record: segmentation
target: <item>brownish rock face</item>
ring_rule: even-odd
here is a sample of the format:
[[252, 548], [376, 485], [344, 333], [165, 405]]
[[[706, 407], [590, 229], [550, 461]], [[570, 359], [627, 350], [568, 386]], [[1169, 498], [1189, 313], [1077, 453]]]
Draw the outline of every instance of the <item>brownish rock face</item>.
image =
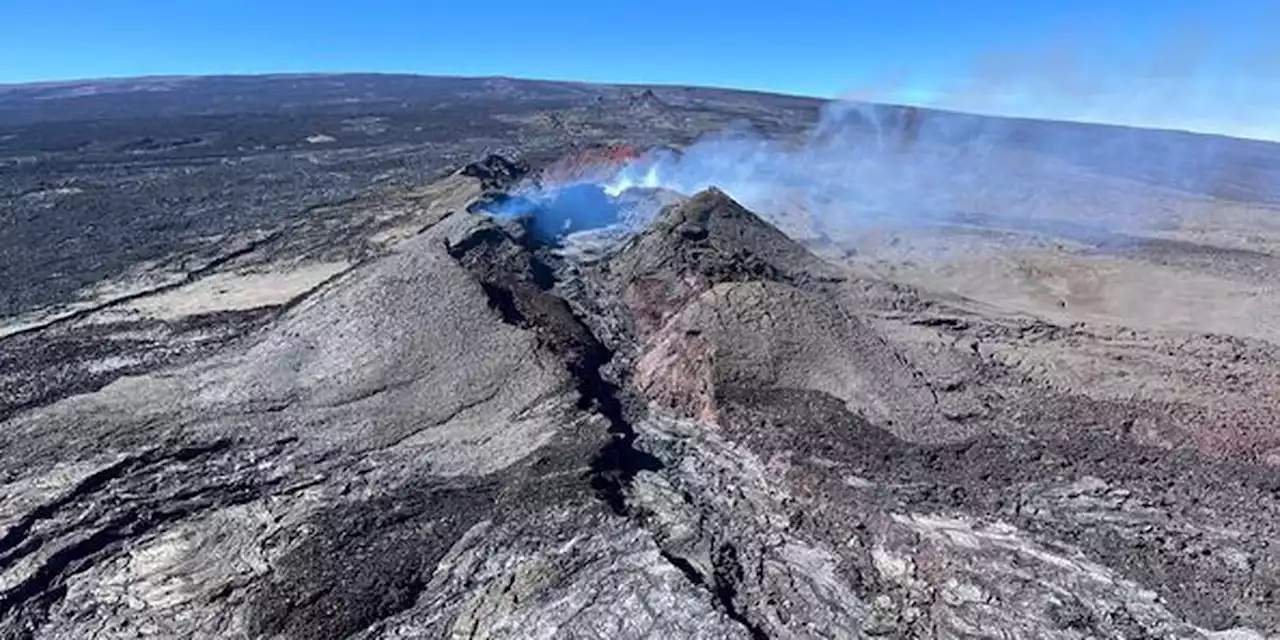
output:
[[628, 145], [600, 145], [589, 147], [564, 157], [543, 169], [539, 174], [540, 181], [545, 185], [563, 184], [584, 181], [605, 181], [613, 177], [628, 163], [643, 157], [643, 152]]
[[715, 381], [714, 369], [716, 353], [714, 343], [695, 329], [684, 327], [682, 322], [675, 321], [646, 341], [647, 349], [635, 366], [634, 375], [636, 387], [644, 397], [681, 414], [709, 424], [716, 424]]
[[687, 272], [671, 279], [655, 278], [639, 278], [627, 284], [623, 293], [623, 299], [633, 314], [633, 319], [640, 337], [647, 339], [662, 329], [671, 318], [691, 300], [710, 288], [711, 281], [704, 275], [693, 272]]

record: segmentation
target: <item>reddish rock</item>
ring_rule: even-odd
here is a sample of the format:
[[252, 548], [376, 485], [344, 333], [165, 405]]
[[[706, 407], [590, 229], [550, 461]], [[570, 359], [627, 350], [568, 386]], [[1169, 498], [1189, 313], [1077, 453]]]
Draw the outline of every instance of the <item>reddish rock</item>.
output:
[[602, 145], [587, 148], [558, 160], [542, 170], [539, 177], [543, 184], [560, 184], [584, 181], [604, 181], [613, 177], [627, 164], [642, 157], [643, 153], [628, 145]]

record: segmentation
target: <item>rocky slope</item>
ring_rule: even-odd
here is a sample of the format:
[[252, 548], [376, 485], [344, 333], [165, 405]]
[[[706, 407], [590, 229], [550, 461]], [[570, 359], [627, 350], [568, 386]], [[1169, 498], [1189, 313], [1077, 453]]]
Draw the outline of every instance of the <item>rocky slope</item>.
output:
[[[509, 187], [516, 173], [489, 162], [454, 175], [401, 243], [324, 281], [256, 322], [237, 343], [179, 366], [121, 378], [102, 388], [17, 410], [0, 427], [0, 635], [17, 638], [448, 638], [1257, 637], [1280, 631], [1280, 484], [1273, 465], [1276, 359], [1266, 344], [1209, 336], [1175, 345], [1155, 334], [1112, 335], [989, 314], [886, 281], [860, 276], [819, 258], [718, 190], [667, 205], [646, 230], [597, 260], [566, 259], [525, 226], [467, 212], [485, 189]], [[1051, 355], [1122, 351], [1125, 376], [1101, 369], [1093, 381], [1064, 377]], [[1163, 403], [1118, 391], [1109, 380], [1145, 378], [1194, 384], [1203, 397]], [[1225, 361], [1249, 376], [1249, 385], [1211, 365]]]

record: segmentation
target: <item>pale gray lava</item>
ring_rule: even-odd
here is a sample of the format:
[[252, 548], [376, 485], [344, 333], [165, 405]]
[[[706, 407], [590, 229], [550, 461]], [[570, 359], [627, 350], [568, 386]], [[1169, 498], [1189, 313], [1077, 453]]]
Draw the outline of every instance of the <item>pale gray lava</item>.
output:
[[[128, 304], [110, 301], [0, 337], [4, 414], [0, 422], [0, 638], [852, 638], [856, 637], [1251, 638], [1280, 633], [1280, 438], [1273, 401], [1280, 384], [1276, 347], [1263, 341], [1209, 333], [1190, 335], [1045, 321], [868, 275], [819, 255], [717, 189], [688, 196], [636, 192], [627, 197], [663, 199], [636, 232], [588, 247], [589, 257], [551, 245], [527, 223], [469, 212], [514, 186], [529, 167], [492, 157], [455, 171], [326, 207], [208, 263], [193, 258], [168, 292], [217, 273], [245, 273], [337, 251], [352, 264], [279, 304], [172, 319], [98, 317]], [[720, 103], [665, 103], [660, 91], [640, 94], [639, 112], [657, 132]], [[600, 124], [589, 106], [525, 113]], [[33, 292], [10, 304], [23, 309], [44, 299]]]

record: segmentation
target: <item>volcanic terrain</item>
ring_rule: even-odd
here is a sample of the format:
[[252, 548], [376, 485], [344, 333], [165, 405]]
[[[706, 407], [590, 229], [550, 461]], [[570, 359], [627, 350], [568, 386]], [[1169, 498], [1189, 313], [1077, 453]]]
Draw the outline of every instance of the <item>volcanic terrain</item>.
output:
[[1280, 633], [1280, 304], [1279, 146], [1223, 138], [970, 116], [718, 90], [388, 76], [284, 76], [252, 78], [169, 78], [0, 88], [0, 638], [1264, 638]]

